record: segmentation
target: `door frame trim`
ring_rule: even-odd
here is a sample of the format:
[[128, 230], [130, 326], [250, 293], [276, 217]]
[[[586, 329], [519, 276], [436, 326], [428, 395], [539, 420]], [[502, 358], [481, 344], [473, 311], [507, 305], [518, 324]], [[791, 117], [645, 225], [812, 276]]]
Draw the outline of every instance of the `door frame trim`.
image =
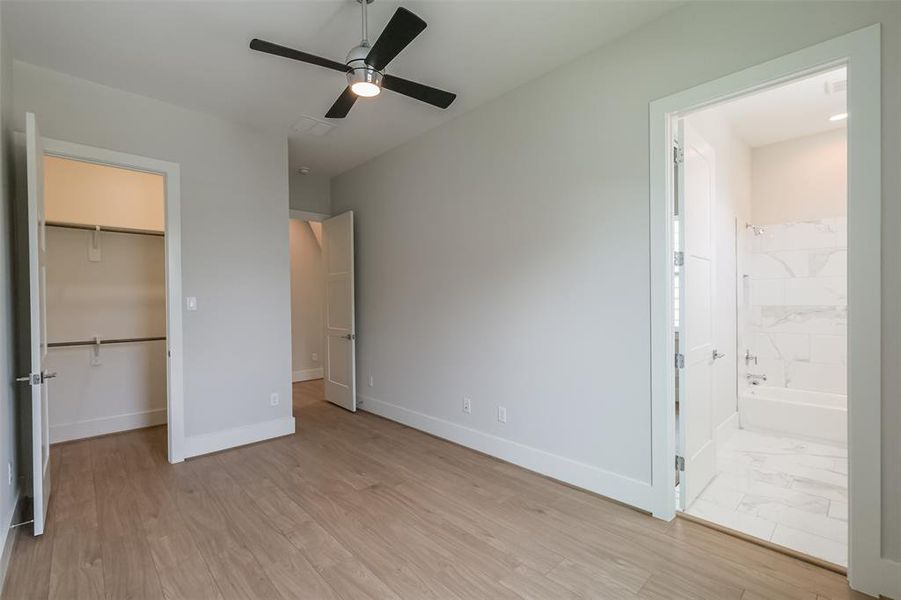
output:
[[184, 415], [183, 326], [181, 305], [182, 287], [181, 221], [180, 196], [180, 166], [176, 163], [75, 143], [43, 137], [45, 155], [163, 175], [165, 179], [165, 229], [167, 321], [167, 348], [169, 353], [167, 379], [167, 409], [168, 459], [170, 463], [182, 462], [185, 456]]
[[675, 423], [672, 307], [672, 166], [673, 117], [810, 74], [843, 65], [848, 67], [848, 169], [848, 277], [848, 358], [849, 492], [849, 580], [853, 588], [871, 594], [896, 594], [901, 587], [901, 564], [882, 557], [881, 404], [881, 361], [870, 359], [881, 354], [881, 25], [876, 24], [651, 102], [649, 108], [650, 158], [650, 225], [652, 488], [655, 516], [669, 521], [675, 517]]

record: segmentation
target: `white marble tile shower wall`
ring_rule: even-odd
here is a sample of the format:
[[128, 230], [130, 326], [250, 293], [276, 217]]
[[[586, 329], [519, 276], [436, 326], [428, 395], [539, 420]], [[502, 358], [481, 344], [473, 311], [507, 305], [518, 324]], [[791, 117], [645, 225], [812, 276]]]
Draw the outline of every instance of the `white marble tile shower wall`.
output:
[[816, 221], [767, 225], [761, 234], [751, 236], [748, 259], [745, 263], [748, 277], [748, 341], [751, 353], [758, 356], [758, 365], [753, 370], [767, 375], [766, 385], [839, 394], [846, 394], [847, 298], [847, 220], [843, 218], [829, 218]]

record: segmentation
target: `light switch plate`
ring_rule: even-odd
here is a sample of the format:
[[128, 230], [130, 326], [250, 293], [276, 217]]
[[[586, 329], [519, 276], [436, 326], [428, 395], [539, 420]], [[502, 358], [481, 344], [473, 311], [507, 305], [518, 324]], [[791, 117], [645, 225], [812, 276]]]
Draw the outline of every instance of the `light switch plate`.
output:
[[198, 307], [197, 297], [186, 297], [186, 307], [188, 311], [197, 311]]

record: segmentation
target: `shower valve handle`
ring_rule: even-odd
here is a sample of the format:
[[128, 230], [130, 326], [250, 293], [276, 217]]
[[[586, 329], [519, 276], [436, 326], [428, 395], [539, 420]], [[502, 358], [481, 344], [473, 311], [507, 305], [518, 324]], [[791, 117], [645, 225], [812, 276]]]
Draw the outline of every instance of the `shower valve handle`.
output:
[[756, 366], [758, 363], [758, 359], [757, 355], [752, 355], [749, 350], [746, 350], [746, 353], [744, 358], [747, 366], [748, 365], [749, 365], [752, 360]]

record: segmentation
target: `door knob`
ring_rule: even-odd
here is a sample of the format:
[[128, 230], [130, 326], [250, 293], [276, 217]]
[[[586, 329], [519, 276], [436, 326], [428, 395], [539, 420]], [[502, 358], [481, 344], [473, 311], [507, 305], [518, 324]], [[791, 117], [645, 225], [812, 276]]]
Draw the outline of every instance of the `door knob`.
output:
[[346, 339], [351, 341], [355, 339], [355, 334], [350, 333], [343, 336]]
[[42, 382], [47, 380], [50, 379], [57, 377], [57, 372], [48, 372], [46, 371], [42, 373], [41, 378]]
[[726, 357], [724, 353], [721, 353], [716, 349], [715, 348], [712, 352], [712, 358], [714, 361], [720, 358]]

